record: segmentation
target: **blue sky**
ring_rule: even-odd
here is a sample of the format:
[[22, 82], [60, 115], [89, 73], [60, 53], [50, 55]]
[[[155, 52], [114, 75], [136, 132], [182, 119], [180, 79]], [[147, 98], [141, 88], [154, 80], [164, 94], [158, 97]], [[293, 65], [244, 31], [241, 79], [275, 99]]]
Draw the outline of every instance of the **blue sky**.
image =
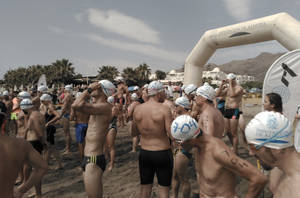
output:
[[[282, 12], [286, 12], [300, 21], [300, 0], [294, 0], [172, 0], [50, 0], [13, 0], [7, 1], [1, 0], [0, 13], [0, 79], [7, 70], [19, 67], [39, 64], [46, 65], [51, 63], [58, 59], [67, 58], [74, 64], [75, 71], [84, 75], [96, 75], [98, 67], [105, 65], [117, 66], [119, 71], [128, 66], [135, 67], [144, 62], [151, 66], [153, 72], [158, 69], [166, 71], [181, 67], [190, 52], [205, 31]], [[277, 53], [287, 51], [276, 41], [267, 42], [218, 50], [208, 62], [222, 64], [230, 61], [254, 57], [263, 52]]]

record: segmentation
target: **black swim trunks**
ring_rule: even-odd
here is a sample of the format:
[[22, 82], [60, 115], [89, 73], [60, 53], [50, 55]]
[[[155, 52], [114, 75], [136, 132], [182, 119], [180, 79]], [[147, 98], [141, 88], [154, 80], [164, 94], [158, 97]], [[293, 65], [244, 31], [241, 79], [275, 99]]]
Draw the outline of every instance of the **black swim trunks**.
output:
[[40, 140], [32, 140], [34, 141], [29, 141], [29, 142], [35, 150], [39, 152], [41, 155], [43, 150], [43, 145]]
[[102, 170], [104, 173], [106, 166], [106, 162], [105, 157], [102, 153], [102, 155], [94, 156], [84, 156], [83, 160], [81, 164], [81, 167], [83, 171], [85, 171], [86, 165], [90, 163], [93, 163], [99, 166]]
[[240, 115], [239, 110], [238, 108], [234, 109], [225, 109], [224, 116], [225, 118], [230, 119], [239, 119]]
[[139, 156], [139, 163], [140, 181], [142, 185], [145, 184], [151, 184], [153, 183], [154, 175], [156, 174], [158, 182], [159, 185], [164, 186], [169, 186], [171, 185], [173, 166], [173, 158], [171, 149], [159, 151], [149, 151], [141, 149]]
[[56, 127], [54, 125], [50, 125], [46, 127], [47, 137], [47, 142], [51, 143], [50, 144], [50, 145], [54, 145], [55, 144], [55, 140], [53, 139], [55, 139], [54, 135], [56, 132]]

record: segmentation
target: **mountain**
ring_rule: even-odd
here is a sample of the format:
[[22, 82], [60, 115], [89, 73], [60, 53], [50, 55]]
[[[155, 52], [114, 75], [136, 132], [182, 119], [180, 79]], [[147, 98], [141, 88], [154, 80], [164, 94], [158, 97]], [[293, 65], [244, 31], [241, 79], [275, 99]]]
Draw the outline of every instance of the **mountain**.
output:
[[268, 69], [273, 63], [274, 61], [284, 54], [284, 53], [271, 54], [271, 53], [264, 52], [255, 57], [256, 58], [251, 58], [244, 60], [234, 60], [228, 63], [220, 65], [219, 66], [215, 64], [211, 63], [207, 64], [205, 67], [206, 70], [211, 70], [216, 67], [218, 66], [220, 69], [226, 73], [233, 73], [241, 75], [248, 75], [256, 77], [257, 81], [258, 81], [262, 82]]

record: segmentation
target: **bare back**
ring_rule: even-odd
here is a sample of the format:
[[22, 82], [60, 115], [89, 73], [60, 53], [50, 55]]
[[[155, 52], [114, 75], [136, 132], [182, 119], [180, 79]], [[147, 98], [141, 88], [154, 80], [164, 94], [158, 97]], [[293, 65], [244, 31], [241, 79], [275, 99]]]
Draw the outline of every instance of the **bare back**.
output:
[[170, 148], [170, 142], [166, 128], [165, 123], [166, 119], [170, 119], [169, 116], [172, 117], [170, 109], [161, 103], [150, 101], [137, 106], [133, 114], [133, 118], [141, 135], [141, 145], [142, 149], [147, 150], [153, 151], [162, 150], [166, 150]]
[[73, 98], [71, 94], [66, 92], [65, 95], [65, 96], [62, 102], [63, 104], [62, 111], [64, 111], [64, 113], [69, 114], [70, 114], [71, 110], [71, 106], [73, 102]]
[[222, 115], [219, 110], [211, 106], [207, 106], [207, 107], [199, 116], [199, 121], [198, 121], [200, 129], [206, 134], [219, 138], [222, 138], [224, 130], [224, 120]]
[[26, 136], [27, 141], [41, 140], [42, 141], [45, 135], [45, 120], [43, 115], [38, 111], [34, 111], [29, 115], [28, 124], [28, 129], [27, 138]]

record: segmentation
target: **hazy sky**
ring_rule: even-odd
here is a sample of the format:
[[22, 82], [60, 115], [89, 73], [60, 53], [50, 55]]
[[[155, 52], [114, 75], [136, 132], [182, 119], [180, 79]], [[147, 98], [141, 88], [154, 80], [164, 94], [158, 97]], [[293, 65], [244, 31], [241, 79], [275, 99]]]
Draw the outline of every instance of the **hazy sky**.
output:
[[[282, 12], [286, 12], [300, 21], [300, 0], [294, 0], [117, 0], [11, 0], [7, 1], [1, 0], [0, 13], [0, 79], [7, 70], [19, 67], [39, 64], [46, 65], [51, 63], [58, 59], [67, 58], [73, 63], [77, 73], [92, 75], [97, 73], [98, 66], [109, 65], [117, 66], [120, 72], [126, 66], [135, 67], [144, 62], [151, 66], [153, 72], [158, 69], [166, 71], [182, 66], [187, 56], [205, 31], [216, 28], [225, 26]], [[256, 57], [260, 52], [269, 52], [273, 53], [287, 51], [276, 41], [218, 50], [208, 62], [220, 64], [233, 60]]]

